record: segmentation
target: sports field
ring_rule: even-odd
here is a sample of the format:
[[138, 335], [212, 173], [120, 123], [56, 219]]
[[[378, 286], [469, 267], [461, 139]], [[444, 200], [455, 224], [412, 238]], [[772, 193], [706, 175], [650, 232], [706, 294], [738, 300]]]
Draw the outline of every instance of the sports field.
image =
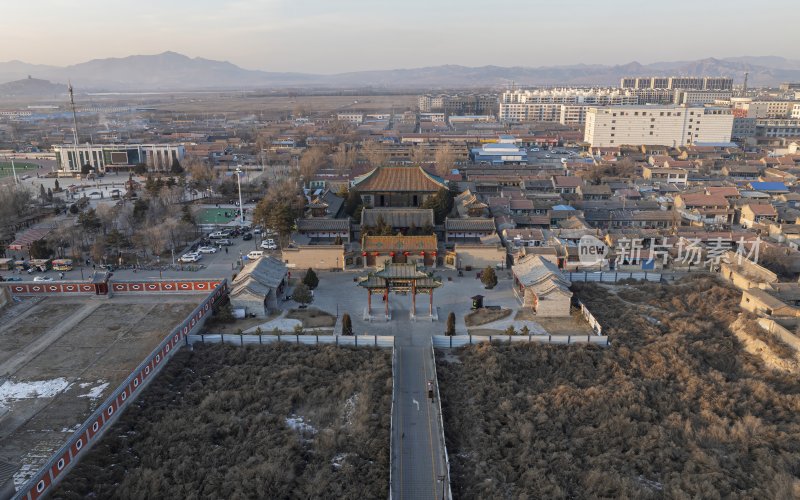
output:
[[[22, 175], [29, 171], [34, 171], [38, 169], [39, 165], [32, 163], [22, 162], [18, 162], [14, 161], [14, 167], [18, 176]], [[8, 176], [11, 176], [13, 172], [11, 162], [2, 161], [0, 164], [0, 178]]]
[[232, 208], [207, 208], [198, 212], [197, 219], [199, 224], [225, 224], [236, 218], [236, 209]]

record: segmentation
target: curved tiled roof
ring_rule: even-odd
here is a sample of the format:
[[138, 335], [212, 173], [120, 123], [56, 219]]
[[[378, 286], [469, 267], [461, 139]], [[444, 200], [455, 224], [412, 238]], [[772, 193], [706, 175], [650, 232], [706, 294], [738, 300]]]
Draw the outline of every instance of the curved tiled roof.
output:
[[436, 192], [443, 188], [448, 188], [442, 179], [426, 172], [421, 167], [395, 166], [382, 166], [374, 169], [355, 180], [355, 188], [360, 192]]

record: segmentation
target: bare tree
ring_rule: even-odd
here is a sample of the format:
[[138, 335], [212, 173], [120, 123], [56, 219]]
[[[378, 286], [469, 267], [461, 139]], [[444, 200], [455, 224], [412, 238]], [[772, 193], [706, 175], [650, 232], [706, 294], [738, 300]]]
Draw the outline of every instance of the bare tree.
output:
[[304, 178], [308, 180], [313, 177], [322, 166], [324, 166], [327, 160], [327, 156], [322, 148], [318, 147], [312, 147], [304, 152], [300, 159], [300, 171]]
[[426, 148], [419, 144], [415, 144], [410, 151], [410, 158], [413, 164], [418, 165], [426, 164], [430, 161], [430, 157], [429, 153]]
[[455, 159], [456, 157], [455, 152], [450, 144], [444, 144], [438, 148], [435, 155], [436, 171], [438, 175], [443, 176], [451, 172], [455, 165]]
[[386, 163], [388, 159], [388, 154], [382, 145], [376, 141], [367, 141], [362, 147], [362, 153], [367, 160], [371, 167], [377, 167]]
[[355, 162], [355, 156], [354, 151], [350, 149], [343, 143], [332, 156], [333, 163], [334, 167], [338, 173], [343, 174], [349, 171], [353, 166]]
[[192, 180], [198, 188], [203, 189], [210, 187], [216, 176], [213, 169], [211, 166], [207, 165], [201, 160], [196, 158], [192, 158], [184, 162], [186, 172], [188, 172]]

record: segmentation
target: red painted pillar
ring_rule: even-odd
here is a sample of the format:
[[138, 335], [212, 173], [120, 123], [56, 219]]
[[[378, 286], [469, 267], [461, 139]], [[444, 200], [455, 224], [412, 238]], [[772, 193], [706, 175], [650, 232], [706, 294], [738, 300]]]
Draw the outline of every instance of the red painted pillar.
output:
[[388, 287], [384, 292], [385, 313], [385, 317], [389, 318], [388, 317]]
[[432, 316], [432, 308], [433, 298], [432, 300], [433, 294], [433, 289], [430, 289], [429, 306], [429, 315]]
[[372, 293], [370, 289], [368, 289], [368, 314], [371, 315], [371, 297]]

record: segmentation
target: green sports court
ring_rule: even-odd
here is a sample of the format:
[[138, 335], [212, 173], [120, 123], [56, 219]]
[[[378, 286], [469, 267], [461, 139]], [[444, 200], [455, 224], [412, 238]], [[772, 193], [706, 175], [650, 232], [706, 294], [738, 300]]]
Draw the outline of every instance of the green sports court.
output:
[[[233, 208], [208, 208], [200, 210], [197, 214], [197, 220], [198, 224], [226, 224], [235, 219], [237, 211]], [[227, 211], [228, 217], [224, 216]]]
[[[39, 166], [38, 164], [23, 162], [14, 162], [14, 167], [18, 177], [28, 172], [37, 170]], [[5, 177], [12, 176], [13, 172], [11, 162], [4, 161], [0, 161], [0, 178]]]

